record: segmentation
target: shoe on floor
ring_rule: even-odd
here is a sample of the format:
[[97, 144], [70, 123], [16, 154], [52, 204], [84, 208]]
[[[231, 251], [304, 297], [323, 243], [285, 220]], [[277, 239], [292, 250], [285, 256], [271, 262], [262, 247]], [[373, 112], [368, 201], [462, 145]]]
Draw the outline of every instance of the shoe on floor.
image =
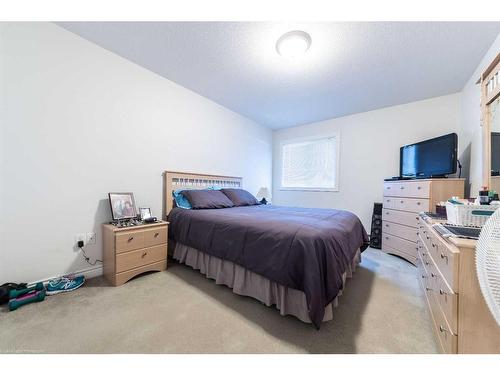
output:
[[47, 285], [46, 290], [46, 295], [52, 295], [65, 292], [71, 291], [77, 289], [83, 285], [85, 281], [85, 276], [78, 276], [74, 278], [63, 277], [58, 279], [51, 280]]

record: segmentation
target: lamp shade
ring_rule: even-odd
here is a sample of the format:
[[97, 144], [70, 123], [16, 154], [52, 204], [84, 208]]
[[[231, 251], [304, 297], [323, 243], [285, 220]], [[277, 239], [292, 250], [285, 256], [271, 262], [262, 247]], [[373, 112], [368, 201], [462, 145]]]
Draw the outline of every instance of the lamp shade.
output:
[[266, 187], [261, 187], [258, 192], [256, 196], [257, 199], [262, 200], [260, 199], [264, 199], [268, 200], [271, 199], [271, 194], [268, 188]]

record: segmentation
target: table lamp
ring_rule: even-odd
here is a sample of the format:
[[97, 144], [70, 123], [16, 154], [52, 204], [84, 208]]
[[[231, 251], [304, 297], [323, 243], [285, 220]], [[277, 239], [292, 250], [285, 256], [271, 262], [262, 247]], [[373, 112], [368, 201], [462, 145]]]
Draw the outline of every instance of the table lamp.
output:
[[259, 199], [261, 204], [266, 204], [269, 202], [266, 200], [271, 199], [271, 194], [268, 188], [266, 187], [261, 187], [258, 192], [256, 196], [257, 199]]

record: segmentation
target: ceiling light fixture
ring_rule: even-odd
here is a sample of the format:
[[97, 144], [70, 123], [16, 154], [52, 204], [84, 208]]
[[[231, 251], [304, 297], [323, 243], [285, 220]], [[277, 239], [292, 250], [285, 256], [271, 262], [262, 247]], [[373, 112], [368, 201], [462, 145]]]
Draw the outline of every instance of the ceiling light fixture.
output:
[[307, 52], [311, 45], [312, 40], [309, 34], [303, 31], [298, 30], [294, 30], [286, 33], [281, 36], [278, 40], [276, 44], [276, 49], [279, 54], [283, 57], [291, 59], [299, 57]]

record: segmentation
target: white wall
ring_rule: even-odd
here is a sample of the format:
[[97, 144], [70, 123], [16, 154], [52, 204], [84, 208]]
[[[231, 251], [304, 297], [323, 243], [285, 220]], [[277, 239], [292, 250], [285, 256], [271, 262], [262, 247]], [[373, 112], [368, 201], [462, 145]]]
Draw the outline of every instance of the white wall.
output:
[[[299, 206], [345, 209], [356, 213], [361, 219], [369, 232], [374, 202], [382, 202], [383, 178], [399, 175], [399, 149], [402, 145], [453, 132], [459, 132], [459, 115], [460, 93], [435, 98], [324, 121], [276, 131], [273, 138], [274, 147], [273, 204]], [[281, 175], [280, 144], [282, 140], [327, 134], [336, 131], [340, 132], [340, 169], [339, 192], [319, 192], [285, 191], [279, 190]]]
[[107, 197], [109, 191], [133, 191], [137, 205], [151, 207], [154, 214], [161, 217], [162, 191], [162, 171], [171, 170], [243, 176], [245, 188], [254, 193], [262, 186], [271, 186], [272, 131], [202, 97], [50, 23], [0, 23], [0, 58], [1, 162], [0, 284], [7, 281], [33, 281], [89, 268], [74, 247], [75, 233], [98, 231], [98, 245], [87, 249], [92, 258], [101, 258], [100, 225], [110, 219]]
[[470, 196], [476, 196], [482, 185], [482, 130], [480, 124], [480, 118], [481, 114], [480, 107], [480, 86], [476, 83], [482, 73], [493, 60], [500, 51], [500, 33], [495, 41], [487, 52], [462, 90], [462, 97], [460, 127], [461, 148], [460, 149], [460, 158], [467, 162], [464, 164], [470, 169], [466, 171], [469, 176], [470, 184]]

